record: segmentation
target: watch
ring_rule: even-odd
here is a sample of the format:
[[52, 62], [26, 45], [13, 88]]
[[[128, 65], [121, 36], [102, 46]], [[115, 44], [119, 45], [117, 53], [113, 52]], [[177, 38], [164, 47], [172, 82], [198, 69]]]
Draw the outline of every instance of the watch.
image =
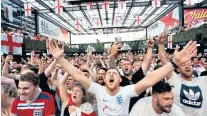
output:
[[177, 64], [172, 60], [170, 60], [170, 62], [173, 66], [174, 68], [178, 68]]

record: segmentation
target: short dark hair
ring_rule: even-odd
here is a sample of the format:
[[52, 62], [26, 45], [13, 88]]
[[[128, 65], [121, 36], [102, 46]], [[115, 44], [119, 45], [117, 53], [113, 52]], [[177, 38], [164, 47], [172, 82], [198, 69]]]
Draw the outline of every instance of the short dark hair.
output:
[[25, 81], [30, 82], [34, 85], [36, 85], [34, 86], [40, 85], [40, 80], [38, 75], [33, 72], [28, 72], [26, 73], [21, 75], [20, 77], [20, 81]]
[[169, 83], [162, 81], [161, 81], [157, 83], [152, 87], [152, 93], [155, 94], [155, 93], [162, 94], [160, 93], [170, 92], [171, 91], [173, 86], [172, 87]]
[[192, 62], [195, 58], [199, 59], [196, 57], [192, 57], [191, 60]]
[[84, 69], [80, 70], [83, 72], [88, 72], [89, 74], [89, 71]]
[[27, 65], [26, 68], [32, 71], [36, 74], [38, 74], [38, 68], [30, 64], [25, 64]]
[[199, 61], [203, 58], [207, 59], [203, 56], [202, 56], [198, 58]]
[[121, 74], [117, 68], [109, 68], [109, 69], [108, 68], [106, 72], [109, 70], [114, 69], [118, 71], [119, 75], [122, 76]]
[[98, 68], [97, 72], [98, 71], [101, 70], [105, 70], [103, 71], [107, 72], [107, 68], [102, 67]]

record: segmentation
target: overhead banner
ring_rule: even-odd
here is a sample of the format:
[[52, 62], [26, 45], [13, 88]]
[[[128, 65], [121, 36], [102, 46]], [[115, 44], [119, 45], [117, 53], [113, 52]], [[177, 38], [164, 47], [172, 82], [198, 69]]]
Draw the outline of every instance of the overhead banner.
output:
[[161, 33], [165, 30], [169, 30], [178, 26], [179, 26], [179, 11], [178, 7], [176, 8], [166, 15], [152, 25], [147, 29], [148, 33], [148, 36], [154, 37], [160, 34]]
[[200, 23], [204, 22], [205, 17], [207, 20], [207, 8], [202, 8], [200, 9], [188, 9], [184, 10], [184, 23], [186, 24], [187, 23], [196, 22], [200, 22]]
[[39, 16], [38, 17], [38, 33], [41, 35], [51, 38], [61, 41], [65, 42], [66, 43], [70, 43], [70, 34], [69, 32], [65, 30], [60, 27], [59, 27], [45, 19]]

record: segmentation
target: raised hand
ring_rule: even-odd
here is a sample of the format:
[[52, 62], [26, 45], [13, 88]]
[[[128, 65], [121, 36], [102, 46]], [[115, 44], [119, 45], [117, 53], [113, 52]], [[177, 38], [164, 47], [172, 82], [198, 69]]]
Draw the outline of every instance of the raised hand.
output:
[[110, 54], [113, 56], [115, 56], [118, 52], [120, 49], [122, 44], [118, 43], [117, 44], [113, 44], [111, 50]]
[[13, 60], [13, 56], [11, 55], [7, 55], [5, 61], [6, 62], [8, 63]]
[[54, 43], [50, 41], [49, 44], [49, 48], [51, 52], [51, 53], [55, 59], [58, 59], [63, 56], [64, 50], [64, 44], [61, 49], [60, 47], [59, 49], [59, 47], [57, 42]]
[[90, 57], [92, 56], [92, 51], [90, 49], [87, 54], [89, 58]]
[[150, 37], [152, 36], [150, 36], [147, 42], [148, 47], [153, 48], [154, 46], [154, 40]]
[[197, 47], [196, 42], [190, 41], [189, 41], [185, 47], [179, 52], [178, 49], [179, 51], [179, 46], [177, 45], [174, 53], [174, 57], [173, 59], [174, 61], [178, 66], [185, 63], [186, 62], [192, 58], [190, 57], [196, 56], [197, 54]]
[[164, 44], [164, 43], [166, 36], [166, 31], [165, 31], [160, 35], [156, 38], [156, 39], [159, 45], [160, 44]]

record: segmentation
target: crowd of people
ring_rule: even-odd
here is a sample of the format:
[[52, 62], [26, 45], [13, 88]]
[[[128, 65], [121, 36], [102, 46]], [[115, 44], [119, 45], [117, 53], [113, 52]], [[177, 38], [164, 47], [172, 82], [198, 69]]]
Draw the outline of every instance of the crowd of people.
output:
[[207, 64], [206, 57], [201, 55], [197, 55], [197, 49], [196, 42], [191, 41], [179, 52], [179, 46], [176, 47], [174, 54], [168, 54], [165, 50], [164, 42], [166, 35], [161, 35], [156, 38], [159, 54], [153, 54], [154, 40], [150, 38], [148, 40], [146, 53], [142, 54], [134, 54], [129, 51], [125, 53], [119, 53], [122, 43], [114, 43], [108, 51], [101, 54], [93, 54], [91, 50], [85, 55], [73, 57], [65, 57], [63, 46], [60, 48], [57, 42], [49, 41], [49, 47], [51, 55], [45, 55], [40, 58], [36, 58], [33, 51], [30, 58], [24, 59], [20, 62], [15, 61], [12, 55], [2, 56], [1, 61], [2, 70], [1, 83], [1, 115], [4, 116], [63, 116], [145, 116], [207, 116], [207, 94], [205, 90], [207, 87]]

